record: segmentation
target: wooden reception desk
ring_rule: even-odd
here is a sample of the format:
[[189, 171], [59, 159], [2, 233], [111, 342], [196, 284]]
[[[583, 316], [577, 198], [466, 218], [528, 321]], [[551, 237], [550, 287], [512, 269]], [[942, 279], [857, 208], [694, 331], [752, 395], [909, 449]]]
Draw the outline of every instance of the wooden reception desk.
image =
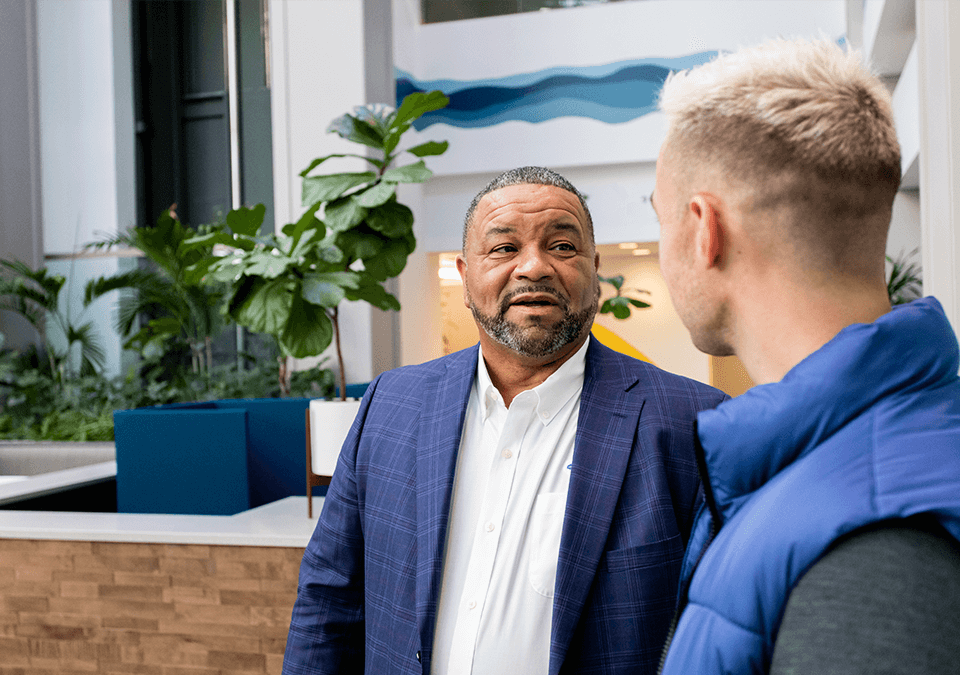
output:
[[231, 516], [205, 516], [19, 511], [0, 511], [0, 652], [3, 666], [26, 674], [59, 672], [144, 673], [188, 672], [194, 675], [221, 673], [280, 673], [292, 605], [295, 599], [300, 558], [315, 526], [324, 498], [314, 498], [314, 520], [307, 519], [306, 497], [291, 497]]

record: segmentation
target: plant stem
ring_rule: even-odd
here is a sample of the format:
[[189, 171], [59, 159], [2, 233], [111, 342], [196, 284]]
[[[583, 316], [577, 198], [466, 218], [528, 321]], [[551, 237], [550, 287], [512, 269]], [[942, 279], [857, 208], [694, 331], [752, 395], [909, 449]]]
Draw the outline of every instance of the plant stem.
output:
[[281, 395], [281, 398], [285, 398], [289, 396], [290, 392], [290, 382], [288, 357], [284, 355], [278, 356], [279, 370], [279, 383]]
[[339, 370], [339, 378], [340, 400], [346, 401], [346, 383], [344, 363], [342, 354], [338, 320], [338, 307], [333, 307], [330, 317], [332, 322]]

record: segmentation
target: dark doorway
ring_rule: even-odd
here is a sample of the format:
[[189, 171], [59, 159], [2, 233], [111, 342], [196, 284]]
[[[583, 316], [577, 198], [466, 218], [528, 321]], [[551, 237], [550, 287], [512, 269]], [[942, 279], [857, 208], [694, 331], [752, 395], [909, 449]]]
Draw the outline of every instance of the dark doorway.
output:
[[[134, 95], [136, 122], [137, 226], [153, 225], [162, 211], [174, 204], [180, 221], [191, 226], [221, 221], [234, 202], [231, 162], [235, 162], [239, 173], [237, 202], [247, 205], [262, 203], [266, 206], [265, 231], [273, 232], [273, 188], [267, 0], [135, 0], [133, 12]], [[222, 363], [236, 359], [238, 344], [244, 338], [231, 327], [214, 344], [214, 363]], [[236, 62], [239, 112], [235, 129], [231, 129], [229, 60]], [[228, 53], [227, 1], [235, 16], [236, 53]], [[231, 157], [231, 130], [236, 137], [236, 157]]]

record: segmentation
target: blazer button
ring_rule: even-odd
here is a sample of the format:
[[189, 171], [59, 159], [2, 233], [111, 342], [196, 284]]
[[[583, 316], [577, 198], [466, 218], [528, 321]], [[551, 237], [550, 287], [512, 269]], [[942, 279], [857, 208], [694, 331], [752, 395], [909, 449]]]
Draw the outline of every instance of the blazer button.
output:
[[416, 656], [417, 661], [422, 664], [422, 662], [421, 651], [417, 651]]

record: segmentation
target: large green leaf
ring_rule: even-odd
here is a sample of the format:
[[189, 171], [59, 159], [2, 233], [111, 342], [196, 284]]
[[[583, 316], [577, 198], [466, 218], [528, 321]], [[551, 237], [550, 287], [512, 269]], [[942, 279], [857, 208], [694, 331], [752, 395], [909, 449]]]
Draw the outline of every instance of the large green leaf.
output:
[[616, 275], [609, 277], [605, 277], [598, 274], [598, 279], [602, 282], [612, 284], [618, 291], [622, 288], [624, 281], [624, 275]]
[[402, 183], [420, 183], [429, 180], [433, 174], [426, 166], [423, 160], [411, 164], [386, 171], [382, 176], [383, 182]]
[[358, 289], [346, 289], [346, 299], [353, 301], [364, 301], [384, 311], [400, 309], [400, 304], [396, 297], [386, 291], [382, 285], [369, 277], [364, 279], [364, 282]]
[[334, 201], [326, 205], [324, 209], [324, 221], [328, 228], [335, 232], [344, 231], [361, 222], [367, 214], [367, 210], [351, 195]]
[[213, 232], [188, 238], [181, 242], [178, 248], [178, 253], [183, 254], [197, 250], [203, 250], [212, 249], [213, 245], [220, 244], [231, 246], [235, 246], [235, 241], [234, 236], [226, 232], [218, 231], [220, 232]]
[[337, 244], [348, 260], [365, 260], [378, 254], [382, 249], [385, 241], [383, 237], [365, 228], [358, 228], [339, 234], [336, 238]]
[[315, 252], [319, 245], [322, 238], [320, 237], [321, 229], [315, 229], [313, 230], [308, 230], [302, 235], [300, 239], [289, 251], [288, 255], [292, 260], [297, 262], [298, 265], [302, 263], [304, 258], [312, 252]]
[[360, 120], [350, 114], [344, 114], [331, 122], [327, 129], [328, 133], [334, 133], [348, 140], [366, 145], [378, 149], [383, 149], [383, 136], [375, 126]]
[[290, 258], [282, 254], [275, 249], [263, 249], [253, 251], [247, 254], [248, 263], [244, 270], [244, 274], [259, 276], [269, 279], [273, 279], [281, 276], [292, 262]]
[[605, 300], [600, 309], [600, 313], [612, 313], [616, 319], [627, 319], [630, 315], [630, 307], [627, 298], [619, 296]]
[[245, 277], [240, 283], [229, 303], [228, 311], [237, 323], [257, 332], [278, 335], [283, 331], [290, 317], [292, 299], [297, 288], [295, 283], [287, 279], [266, 280], [258, 277]]
[[400, 125], [394, 128], [385, 136], [384, 143], [384, 148], [385, 164], [389, 165], [394, 156], [392, 154], [398, 145], [402, 137], [409, 129], [411, 125], [409, 122]]
[[[185, 284], [193, 286], [203, 284], [212, 267], [218, 262], [218, 258], [212, 257], [207, 257], [190, 266], [185, 270], [183, 279]], [[209, 278], [212, 280], [212, 276]]]
[[338, 272], [314, 273], [308, 274], [304, 277], [302, 293], [304, 299], [313, 304], [323, 307], [331, 308], [335, 307], [344, 299], [345, 289], [359, 287], [360, 277], [358, 273], [350, 271], [336, 271]]
[[382, 162], [359, 154], [351, 153], [343, 153], [341, 154], [332, 154], [319, 158], [313, 160], [309, 166], [298, 174], [301, 177], [306, 177], [308, 173], [321, 164], [326, 161], [333, 158], [340, 158], [351, 157], [363, 159], [373, 164], [378, 167], [382, 166]]
[[359, 205], [368, 208], [376, 207], [386, 202], [395, 194], [396, 188], [396, 184], [381, 181], [373, 186], [355, 195], [354, 197]]
[[310, 207], [293, 226], [284, 226], [283, 232], [291, 237], [293, 242], [293, 248], [297, 247], [304, 232], [314, 229], [318, 231], [319, 237], [322, 238], [325, 234], [325, 229], [323, 223], [317, 219], [316, 214], [321, 205], [318, 201]]
[[419, 157], [442, 155], [448, 148], [450, 144], [446, 141], [438, 142], [434, 141], [431, 141], [408, 149], [407, 152]]
[[365, 172], [361, 173], [345, 173], [303, 178], [302, 187], [302, 205], [311, 205], [319, 201], [329, 201], [339, 197], [352, 188], [374, 180], [378, 176], [373, 172]]
[[210, 281], [230, 284], [232, 285], [239, 281], [244, 274], [247, 264], [244, 258], [239, 255], [230, 255], [214, 261], [207, 272], [206, 279]]
[[367, 215], [366, 222], [372, 229], [391, 239], [401, 237], [411, 230], [414, 220], [414, 215], [408, 207], [395, 201], [390, 201], [370, 211]]
[[380, 253], [372, 258], [364, 260], [364, 269], [373, 277], [379, 281], [384, 281], [400, 274], [404, 268], [409, 254], [407, 243], [402, 240], [388, 242]]
[[279, 339], [279, 343], [283, 351], [296, 358], [303, 358], [320, 355], [330, 344], [333, 336], [333, 327], [323, 308], [305, 301], [298, 292], [293, 298], [289, 319]]
[[226, 222], [231, 229], [235, 233], [252, 237], [258, 234], [263, 223], [265, 212], [265, 207], [262, 203], [250, 208], [242, 206], [227, 213]]
[[415, 92], [406, 96], [395, 114], [390, 121], [389, 127], [392, 129], [417, 119], [426, 113], [443, 108], [449, 103], [449, 99], [442, 91], [435, 90], [430, 92]]

